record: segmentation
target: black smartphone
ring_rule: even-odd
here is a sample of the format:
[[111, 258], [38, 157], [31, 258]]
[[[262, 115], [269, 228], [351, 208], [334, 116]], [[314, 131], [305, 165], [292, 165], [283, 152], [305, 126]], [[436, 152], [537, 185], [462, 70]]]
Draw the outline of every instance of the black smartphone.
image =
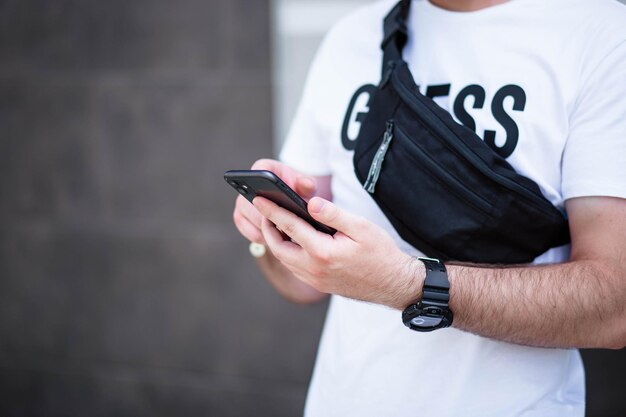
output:
[[336, 230], [318, 222], [309, 215], [307, 208], [307, 203], [294, 191], [277, 176], [273, 172], [265, 170], [230, 170], [225, 172], [223, 179], [250, 202], [257, 196], [261, 196], [290, 211], [306, 221], [319, 231], [332, 235], [336, 232]]

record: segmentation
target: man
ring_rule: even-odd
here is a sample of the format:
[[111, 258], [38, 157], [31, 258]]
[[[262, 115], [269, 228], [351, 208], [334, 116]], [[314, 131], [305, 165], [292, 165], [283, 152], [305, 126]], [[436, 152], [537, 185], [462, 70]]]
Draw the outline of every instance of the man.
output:
[[383, 0], [344, 19], [328, 34], [311, 68], [304, 95], [279, 161], [259, 160], [252, 169], [271, 169], [305, 197], [311, 197], [308, 210], [315, 219], [338, 230], [333, 237], [317, 232], [305, 222], [263, 198], [256, 198], [253, 206], [239, 196], [233, 218], [243, 236], [270, 249], [258, 260], [263, 273], [283, 296], [298, 303], [313, 303], [332, 295], [305, 410], [306, 416], [584, 416], [584, 373], [577, 347], [621, 348], [626, 345], [626, 39], [626, 9], [614, 0], [413, 0], [408, 21], [409, 41], [403, 54], [420, 89], [460, 120], [471, 120], [478, 135], [491, 138], [494, 149], [507, 147], [507, 160], [521, 173], [533, 179], [552, 203], [568, 213], [572, 245], [553, 249], [538, 257], [532, 265], [498, 266], [446, 264], [450, 285], [450, 308], [454, 313], [453, 327], [428, 333], [413, 332], [402, 325], [400, 311], [421, 299], [426, 271], [417, 251], [402, 241], [354, 175], [352, 161], [354, 142], [374, 84], [380, 80], [382, 20], [396, 1]]

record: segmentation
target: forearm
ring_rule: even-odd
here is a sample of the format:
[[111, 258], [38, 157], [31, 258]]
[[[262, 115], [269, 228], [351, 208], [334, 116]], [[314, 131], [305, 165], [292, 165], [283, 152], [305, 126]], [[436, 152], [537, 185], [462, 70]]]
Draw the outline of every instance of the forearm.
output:
[[453, 326], [482, 336], [519, 344], [548, 347], [588, 347], [621, 348], [626, 342], [626, 300], [622, 272], [619, 267], [592, 260], [580, 260], [567, 263], [540, 266], [496, 267], [492, 268], [467, 265], [447, 265], [451, 285], [450, 296], [450, 306], [455, 315]]
[[[626, 200], [607, 197], [588, 197], [568, 200], [566, 206], [569, 217], [571, 241], [571, 262], [549, 265], [493, 266], [446, 264], [450, 281], [450, 306], [455, 316], [453, 326], [482, 336], [514, 343], [548, 347], [591, 347], [620, 348], [626, 345], [626, 249], [623, 238], [626, 234]], [[256, 198], [254, 205], [267, 220], [262, 223], [263, 232], [269, 247], [300, 279], [319, 291], [388, 306], [401, 310], [420, 299], [425, 275], [425, 268], [423, 263], [403, 252], [385, 230], [363, 218], [342, 210], [331, 202], [318, 198], [309, 201], [309, 211], [314, 219], [339, 231], [332, 237], [315, 231], [303, 220], [268, 200]], [[289, 232], [287, 238], [275, 228]]]
[[319, 302], [327, 298], [327, 294], [318, 291], [298, 279], [274, 257], [269, 249], [264, 256], [258, 258], [257, 263], [260, 269], [267, 280], [276, 290], [283, 297], [292, 302], [300, 304], [310, 304]]

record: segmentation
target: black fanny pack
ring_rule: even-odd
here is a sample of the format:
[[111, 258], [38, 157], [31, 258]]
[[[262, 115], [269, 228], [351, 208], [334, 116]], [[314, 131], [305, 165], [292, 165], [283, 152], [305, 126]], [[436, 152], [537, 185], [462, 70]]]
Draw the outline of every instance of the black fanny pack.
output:
[[357, 177], [403, 239], [427, 255], [444, 260], [455, 260], [482, 263], [527, 263], [552, 247], [563, 245], [570, 241], [566, 217], [546, 199], [535, 182], [515, 172], [512, 166], [470, 129], [456, 122], [448, 112], [420, 93], [401, 53], [407, 40], [406, 19], [410, 2], [399, 3], [385, 18], [383, 48], [383, 77], [369, 104], [370, 109], [360, 129], [354, 156], [354, 165]]

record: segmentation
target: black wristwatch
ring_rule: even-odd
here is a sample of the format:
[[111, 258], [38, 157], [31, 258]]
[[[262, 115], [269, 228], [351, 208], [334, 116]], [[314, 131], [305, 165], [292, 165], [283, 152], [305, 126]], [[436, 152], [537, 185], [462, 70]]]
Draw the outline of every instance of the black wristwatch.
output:
[[449, 307], [449, 294], [450, 284], [447, 275], [446, 269], [443, 263], [437, 259], [427, 258], [418, 258], [426, 266], [426, 275], [423, 288], [423, 295], [421, 300], [414, 304], [408, 306], [402, 313], [402, 320], [404, 325], [415, 331], [426, 332], [451, 326], [453, 319], [453, 314]]

